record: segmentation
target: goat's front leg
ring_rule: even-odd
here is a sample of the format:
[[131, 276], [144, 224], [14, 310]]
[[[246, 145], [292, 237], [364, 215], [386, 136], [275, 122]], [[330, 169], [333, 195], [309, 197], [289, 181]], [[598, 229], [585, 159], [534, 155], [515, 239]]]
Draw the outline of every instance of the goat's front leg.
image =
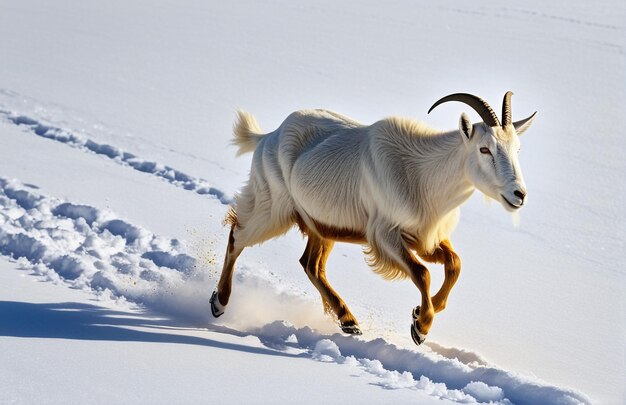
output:
[[372, 220], [369, 225], [368, 240], [370, 248], [365, 251], [369, 256], [369, 261], [376, 272], [387, 278], [394, 278], [403, 273], [409, 276], [421, 293], [421, 304], [418, 313], [414, 313], [414, 317], [411, 332], [414, 342], [419, 345], [423, 343], [432, 325], [435, 313], [430, 294], [430, 274], [427, 268], [415, 257], [406, 244], [399, 229], [379, 224]]
[[415, 308], [413, 315], [413, 323], [411, 327], [411, 334], [414, 342], [418, 345], [424, 342], [434, 320], [435, 310], [430, 294], [430, 274], [427, 268], [408, 250], [404, 251], [405, 261], [410, 268], [410, 277], [421, 293], [421, 305]]
[[434, 252], [429, 254], [420, 254], [420, 257], [429, 262], [444, 264], [445, 278], [440, 290], [432, 297], [432, 300], [435, 312], [437, 313], [445, 309], [448, 297], [460, 274], [461, 270], [461, 262], [459, 257], [453, 249], [449, 240], [443, 240]]

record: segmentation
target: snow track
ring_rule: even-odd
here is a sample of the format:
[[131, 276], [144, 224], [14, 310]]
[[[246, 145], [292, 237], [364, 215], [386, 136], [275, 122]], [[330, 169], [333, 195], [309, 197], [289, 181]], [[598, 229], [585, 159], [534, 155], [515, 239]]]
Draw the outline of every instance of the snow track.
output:
[[118, 218], [110, 212], [85, 205], [71, 203], [40, 195], [30, 186], [0, 178], [0, 205], [2, 209], [0, 216], [0, 253], [17, 259], [23, 258], [32, 264], [33, 270], [53, 281], [62, 281], [73, 287], [107, 292], [117, 297], [121, 297], [153, 307], [170, 304], [164, 298], [171, 294], [172, 290], [188, 281], [192, 281], [198, 275], [196, 259], [185, 253], [181, 241], [161, 237]]
[[191, 176], [179, 170], [152, 160], [147, 160], [109, 144], [95, 142], [91, 139], [74, 133], [68, 130], [43, 123], [35, 119], [25, 115], [12, 113], [4, 110], [0, 110], [0, 117], [11, 123], [25, 128], [32, 134], [61, 143], [86, 152], [91, 152], [108, 158], [115, 162], [141, 172], [150, 174], [160, 178], [171, 184], [202, 195], [210, 195], [216, 197], [222, 204], [228, 204], [233, 200], [222, 191], [212, 186], [205, 180]]
[[[435, 397], [463, 403], [488, 402], [525, 404], [540, 403], [585, 403], [589, 401], [584, 395], [476, 361], [461, 361], [424, 349], [417, 350], [400, 348], [380, 338], [369, 341], [331, 333], [335, 325], [321, 315], [310, 319], [302, 319], [304, 313], [320, 314], [319, 303], [282, 285], [281, 281], [260, 269], [244, 263], [236, 278], [236, 289], [251, 297], [230, 305], [224, 319], [225, 325], [211, 324], [207, 298], [217, 274], [216, 260], [199, 260], [191, 255], [183, 241], [156, 235], [144, 228], [130, 223], [109, 211], [44, 195], [36, 187], [0, 177], [0, 253], [20, 262], [25, 267], [51, 281], [94, 292], [104, 299], [127, 300], [172, 317], [176, 322], [197, 325], [208, 325], [212, 330], [237, 336], [253, 335], [268, 348], [325, 362], [333, 362], [354, 367], [357, 372], [375, 375], [380, 386], [390, 389], [406, 389], [419, 390]], [[250, 303], [253, 299], [281, 307], [287, 321], [268, 321], [261, 328], [246, 320], [246, 314], [257, 303]], [[34, 129], [40, 124], [30, 124]], [[467, 356], [470, 360], [478, 356]]]

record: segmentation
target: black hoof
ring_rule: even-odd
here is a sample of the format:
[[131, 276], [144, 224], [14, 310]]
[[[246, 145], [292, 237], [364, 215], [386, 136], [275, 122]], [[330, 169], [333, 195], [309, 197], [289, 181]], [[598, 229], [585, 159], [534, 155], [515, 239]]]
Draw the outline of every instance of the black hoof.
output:
[[421, 333], [418, 328], [418, 324], [417, 321], [414, 321], [411, 326], [411, 336], [415, 344], [419, 346], [420, 345], [426, 340], [426, 335]]
[[362, 335], [362, 332], [357, 324], [354, 324], [350, 325], [341, 325], [341, 328], [344, 333], [352, 335]]
[[211, 310], [213, 317], [217, 318], [222, 315], [224, 314], [224, 309], [220, 303], [219, 302], [217, 295], [217, 291], [214, 291], [211, 296], [210, 300], [209, 301], [211, 305]]
[[420, 307], [419, 305], [413, 309], [412, 316], [413, 320], [415, 320], [419, 317]]

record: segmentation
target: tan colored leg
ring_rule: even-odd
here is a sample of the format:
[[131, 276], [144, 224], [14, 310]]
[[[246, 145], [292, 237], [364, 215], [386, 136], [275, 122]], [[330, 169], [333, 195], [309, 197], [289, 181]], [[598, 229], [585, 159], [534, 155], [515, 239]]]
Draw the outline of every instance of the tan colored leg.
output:
[[365, 251], [374, 270], [386, 278], [396, 278], [408, 275], [421, 293], [421, 303], [419, 313], [413, 316], [413, 321], [411, 329], [412, 338], [417, 345], [423, 343], [432, 325], [434, 317], [434, 310], [430, 294], [430, 274], [428, 270], [418, 259], [410, 249], [411, 243], [404, 238], [400, 230], [377, 217], [371, 217], [368, 226], [368, 232], [367, 237], [369, 246]]
[[219, 303], [217, 310], [223, 312], [225, 307], [228, 303], [231, 294], [232, 286], [232, 277], [236, 260], [244, 249], [249, 246], [260, 243], [285, 233], [293, 223], [287, 220], [277, 221], [272, 219], [269, 212], [259, 209], [251, 214], [246, 215], [246, 221], [233, 209], [228, 213], [227, 222], [231, 222], [231, 228], [228, 241], [228, 245], [222, 272], [218, 284], [216, 292]]
[[323, 239], [315, 235], [309, 235], [307, 244], [305, 251], [300, 259], [300, 262], [310, 280], [319, 292], [322, 298], [325, 310], [332, 310], [336, 315], [344, 331], [351, 333], [360, 334], [357, 321], [345, 303], [327, 281], [325, 273], [325, 267], [328, 256], [334, 245], [333, 241], [327, 239]]
[[434, 307], [435, 312], [439, 312], [445, 309], [448, 297], [460, 274], [461, 268], [461, 262], [459, 257], [454, 251], [449, 240], [446, 240], [441, 242], [440, 246], [431, 254], [427, 255], [419, 255], [425, 260], [429, 262], [444, 264], [445, 278], [441, 288], [432, 298], [432, 302]]
[[243, 248], [235, 248], [234, 230], [235, 226], [233, 225], [230, 232], [227, 250], [224, 263], [223, 268], [217, 288], [217, 295], [219, 302], [222, 306], [226, 306], [228, 303], [232, 289], [232, 277], [235, 263]]
[[428, 270], [408, 249], [403, 252], [403, 258], [410, 271], [410, 275], [411, 279], [417, 287], [421, 294], [421, 304], [418, 318], [415, 320], [417, 328], [421, 334], [426, 335], [429, 331], [433, 322], [435, 313], [430, 293], [430, 274]]

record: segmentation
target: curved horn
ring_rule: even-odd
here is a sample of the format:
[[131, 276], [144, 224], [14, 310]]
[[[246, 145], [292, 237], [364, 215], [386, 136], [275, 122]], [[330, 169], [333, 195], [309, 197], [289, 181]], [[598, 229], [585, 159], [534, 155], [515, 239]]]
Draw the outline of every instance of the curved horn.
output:
[[434, 103], [427, 113], [429, 113], [436, 107], [441, 104], [450, 101], [457, 101], [462, 102], [470, 106], [478, 113], [485, 123], [492, 127], [500, 126], [499, 118], [485, 100], [473, 95], [465, 93], [456, 93], [444, 97]]
[[504, 127], [512, 124], [511, 98], [513, 94], [513, 92], [509, 91], [507, 91], [505, 95], [504, 95], [502, 107], [502, 121], [503, 119], [502, 126]]

